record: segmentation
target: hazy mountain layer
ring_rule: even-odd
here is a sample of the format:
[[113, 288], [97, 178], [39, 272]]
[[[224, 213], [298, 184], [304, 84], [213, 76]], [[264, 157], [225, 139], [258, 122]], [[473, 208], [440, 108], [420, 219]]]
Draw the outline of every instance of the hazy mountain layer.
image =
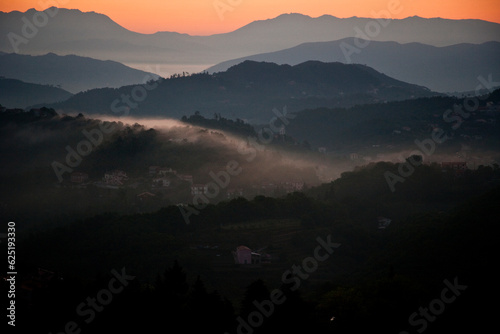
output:
[[9, 108], [25, 108], [31, 105], [40, 104], [49, 104], [65, 100], [73, 94], [69, 92], [59, 88], [47, 85], [43, 85], [28, 83], [19, 80], [2, 78], [0, 76], [0, 105]]
[[367, 65], [385, 74], [400, 80], [417, 84], [427, 87], [432, 90], [442, 92], [453, 92], [472, 91], [480, 84], [478, 77], [486, 77], [491, 74], [494, 78], [500, 78], [500, 42], [489, 42], [481, 44], [460, 44], [443, 47], [438, 47], [417, 43], [402, 44], [394, 42], [363, 41], [367, 46], [363, 48], [355, 47], [361, 42], [353, 38], [348, 38], [337, 41], [306, 43], [287, 49], [275, 52], [265, 53], [226, 61], [207, 69], [209, 73], [224, 71], [230, 67], [246, 60], [274, 62], [272, 63], [295, 65], [310, 60], [316, 60], [326, 62], [358, 63]]
[[59, 56], [52, 53], [41, 56], [33, 56], [14, 54], [0, 54], [0, 76], [11, 78], [33, 83], [54, 85], [74, 93], [95, 88], [109, 87], [114, 88], [132, 84], [143, 83], [152, 79], [158, 79], [157, 75], [130, 68], [122, 64], [112, 61], [103, 61], [85, 57], [81, 57], [73, 55], [63, 56]]
[[[160, 32], [153, 34], [140, 34], [125, 29], [104, 15], [93, 12], [83, 13], [78, 10], [60, 9], [53, 7], [41, 14], [32, 8], [24, 13], [15, 11], [8, 13], [0, 12], [0, 51], [39, 55], [51, 52], [63, 55], [73, 54], [105, 60], [109, 59], [126, 63], [181, 64], [214, 64], [230, 59], [258, 53], [276, 51], [306, 42], [330, 41], [350, 37], [354, 37], [379, 41], [395, 41], [401, 43], [418, 42], [438, 46], [451, 45], [461, 43], [483, 43], [489, 41], [500, 41], [500, 24], [477, 20], [426, 19], [418, 17], [412, 17], [400, 20], [379, 20], [357, 17], [342, 19], [327, 15], [315, 18], [299, 14], [285, 14], [272, 19], [253, 22], [232, 32], [207, 36], [193, 36], [172, 32]], [[34, 19], [46, 18], [40, 26], [33, 25]]]

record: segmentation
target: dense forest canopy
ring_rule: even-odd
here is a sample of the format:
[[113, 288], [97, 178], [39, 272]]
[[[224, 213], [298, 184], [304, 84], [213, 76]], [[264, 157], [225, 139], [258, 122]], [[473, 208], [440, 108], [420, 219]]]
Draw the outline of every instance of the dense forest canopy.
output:
[[[6, 185], [0, 199], [2, 214], [17, 222], [19, 280], [23, 288], [18, 310], [34, 321], [21, 324], [28, 331], [60, 332], [67, 326], [93, 332], [149, 327], [167, 323], [173, 328], [179, 326], [189, 331], [274, 333], [289, 330], [320, 333], [376, 331], [440, 333], [473, 324], [479, 331], [485, 323], [474, 320], [485, 312], [476, 308], [490, 292], [483, 279], [491, 274], [500, 189], [500, 166], [494, 163], [456, 170], [438, 162], [429, 163], [421, 156], [408, 156], [400, 161], [362, 161], [343, 156], [329, 156], [285, 134], [275, 134], [268, 143], [259, 142], [259, 128], [215, 114], [211, 119], [198, 114], [150, 127], [128, 121], [91, 119], [81, 114], [75, 116], [61, 115], [48, 108], [26, 110], [5, 110], [1, 112], [2, 183]], [[247, 267], [234, 263], [238, 246], [248, 246], [266, 260]], [[194, 200], [193, 185], [218, 184], [218, 194], [202, 205]], [[85, 303], [93, 296], [104, 303]], [[107, 179], [124, 175], [116, 184]], [[427, 318], [422, 309], [435, 310]], [[105, 294], [113, 301], [106, 305]], [[333, 173], [325, 178], [325, 170]]]

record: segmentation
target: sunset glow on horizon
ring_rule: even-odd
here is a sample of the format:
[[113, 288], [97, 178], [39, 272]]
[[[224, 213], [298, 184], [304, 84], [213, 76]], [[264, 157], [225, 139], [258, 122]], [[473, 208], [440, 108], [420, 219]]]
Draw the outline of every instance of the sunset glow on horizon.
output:
[[381, 17], [380, 13], [392, 6], [396, 5], [402, 10], [392, 18], [400, 19], [412, 16], [420, 16], [426, 18], [440, 17], [450, 19], [479, 19], [492, 22], [500, 23], [500, 5], [498, 0], [465, 0], [461, 1], [453, 0], [432, 1], [396, 0], [278, 0], [269, 1], [259, 0], [145, 0], [141, 1], [121, 0], [50, 0], [46, 1], [20, 0], [0, 3], [0, 11], [8, 12], [17, 10], [23, 12], [31, 8], [42, 10], [52, 6], [71, 9], [78, 9], [84, 12], [92, 11], [106, 15], [125, 28], [140, 33], [154, 33], [160, 31], [172, 31], [194, 35], [207, 35], [233, 31], [253, 21], [269, 19], [288, 13], [298, 13], [315, 17], [327, 14], [341, 18], [354, 17]]

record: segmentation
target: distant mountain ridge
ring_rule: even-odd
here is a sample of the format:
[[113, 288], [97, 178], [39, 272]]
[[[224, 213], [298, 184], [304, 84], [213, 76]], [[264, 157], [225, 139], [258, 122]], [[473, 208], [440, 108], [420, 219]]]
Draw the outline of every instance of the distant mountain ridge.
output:
[[[292, 47], [305, 42], [319, 42], [337, 40], [350, 37], [362, 37], [357, 35], [356, 30], [364, 30], [367, 24], [377, 21], [370, 18], [350, 18], [342, 19], [327, 15], [315, 18], [300, 14], [284, 14], [272, 19], [253, 22], [232, 32], [205, 36], [193, 36], [172, 32], [160, 32], [153, 34], [142, 34], [130, 31], [122, 27], [106, 16], [92, 12], [86, 13], [76, 10], [50, 8], [45, 11], [49, 19], [46, 25], [37, 29], [35, 36], [28, 38], [26, 43], [18, 43], [16, 51], [9, 37], [13, 34], [23, 38], [24, 18], [30, 21], [37, 12], [33, 8], [24, 13], [18, 12], [0, 13], [0, 51], [38, 55], [53, 52], [61, 55], [74, 54], [103, 60], [110, 59], [124, 63], [181, 64], [214, 64], [230, 59], [242, 57], [258, 53], [276, 51]], [[400, 20], [390, 20], [372, 40], [405, 43], [416, 42], [439, 46], [463, 43], [481, 43], [489, 41], [500, 41], [500, 24], [478, 20], [425, 19], [417, 17], [412, 17]]]
[[142, 83], [146, 81], [158, 79], [158, 75], [134, 69], [113, 61], [103, 61], [90, 58], [71, 55], [63, 56], [59, 56], [53, 53], [49, 53], [41, 56], [34, 56], [15, 54], [5, 54], [0, 54], [0, 75], [9, 78], [21, 80], [27, 82], [41, 84], [47, 84], [57, 86], [73, 93], [96, 88], [101, 88], [105, 87], [116, 88], [127, 85]]
[[223, 62], [207, 69], [209, 73], [224, 71], [230, 67], [246, 60], [270, 62], [281, 64], [295, 65], [308, 60], [316, 60], [324, 62], [335, 62], [365, 64], [387, 75], [403, 81], [410, 82], [428, 87], [432, 90], [441, 92], [466, 91], [473, 91], [478, 84], [478, 75], [486, 76], [490, 74], [495, 78], [500, 78], [500, 42], [488, 42], [481, 44], [460, 44], [443, 47], [438, 47], [416, 43], [401, 44], [396, 42], [380, 42], [376, 41], [366, 42], [367, 46], [359, 52], [348, 53], [349, 46], [355, 47], [357, 43], [353, 37], [336, 41], [307, 43], [279, 51], [253, 55]]
[[150, 85], [156, 87], [148, 91], [146, 100], [129, 103], [121, 100], [121, 96], [130, 95], [134, 87], [127, 86], [116, 89], [97, 89], [77, 94], [66, 101], [50, 106], [63, 112], [101, 113], [119, 115], [125, 111], [137, 117], [144, 117], [148, 116], [178, 118], [198, 111], [205, 115], [211, 116], [215, 113], [227, 118], [248, 120], [255, 123], [269, 121], [273, 116], [272, 109], [286, 106], [290, 112], [311, 108], [350, 106], [358, 104], [399, 100], [437, 95], [426, 88], [396, 80], [363, 65], [349, 65], [338, 63], [324, 63], [316, 61], [309, 61], [293, 66], [270, 63], [246, 61], [230, 68], [226, 71], [211, 75], [206, 73], [172, 78]]

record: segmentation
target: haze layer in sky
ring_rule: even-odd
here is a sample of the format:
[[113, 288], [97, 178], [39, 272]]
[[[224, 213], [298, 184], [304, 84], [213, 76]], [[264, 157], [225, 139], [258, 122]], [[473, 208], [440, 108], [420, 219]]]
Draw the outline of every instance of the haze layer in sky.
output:
[[392, 11], [392, 18], [400, 19], [412, 16], [420, 16], [426, 18], [438, 17], [452, 19], [479, 19], [500, 23], [500, 0], [339, 0], [140, 0], [16, 0], [0, 0], [0, 11], [8, 12], [16, 10], [23, 12], [31, 8], [42, 10], [52, 6], [80, 10], [85, 12], [92, 11], [104, 14], [127, 29], [142, 33], [153, 33], [159, 31], [172, 31], [194, 35], [208, 35], [233, 31], [253, 21], [269, 19], [285, 13], [299, 13], [315, 17], [327, 14], [342, 18], [357, 16], [362, 17], [383, 17], [382, 12], [395, 7], [398, 11]]

